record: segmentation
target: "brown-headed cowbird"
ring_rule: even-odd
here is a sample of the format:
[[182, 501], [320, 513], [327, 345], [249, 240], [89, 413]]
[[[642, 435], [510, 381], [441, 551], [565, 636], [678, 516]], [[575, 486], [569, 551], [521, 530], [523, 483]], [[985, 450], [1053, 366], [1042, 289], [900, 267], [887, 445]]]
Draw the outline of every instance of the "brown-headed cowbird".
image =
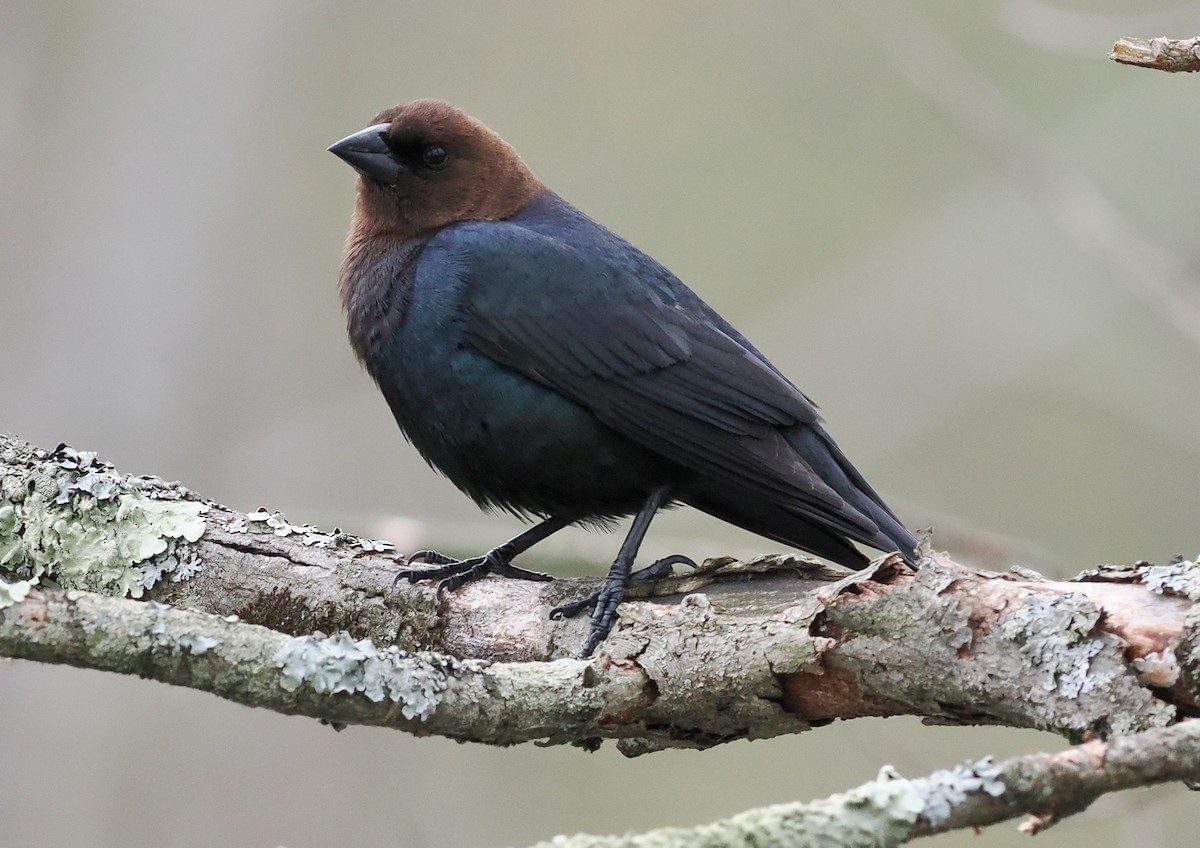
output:
[[[449, 591], [489, 573], [542, 581], [550, 577], [511, 565], [514, 557], [568, 524], [606, 525], [632, 513], [633, 524], [601, 588], [580, 602], [555, 609], [555, 617], [592, 608], [591, 628], [580, 655], [588, 657], [613, 626], [642, 539], [658, 509], [681, 502], [755, 533], [856, 569], [867, 561], [851, 541], [914, 559], [915, 540], [842, 453], [823, 426], [814, 404], [745, 338], [662, 265], [558, 197], [538, 180], [511, 146], [478, 121], [443, 101], [419, 100], [382, 110], [365, 128], [329, 148], [358, 172], [357, 200], [338, 280], [353, 348], [384, 395], [401, 429], [427, 461], [483, 507], [497, 507], [541, 523], [481, 556], [460, 561], [426, 550], [409, 557], [438, 567], [403, 570], [396, 579], [439, 579], [439, 591]], [[646, 569], [654, 576], [687, 559], [677, 555]]]

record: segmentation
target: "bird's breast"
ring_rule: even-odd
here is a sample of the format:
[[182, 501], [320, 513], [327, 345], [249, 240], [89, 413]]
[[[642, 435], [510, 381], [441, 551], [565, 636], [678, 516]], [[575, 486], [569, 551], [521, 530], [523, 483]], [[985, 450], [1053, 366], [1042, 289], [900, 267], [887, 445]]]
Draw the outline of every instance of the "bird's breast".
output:
[[399, 243], [378, 239], [359, 239], [352, 235], [347, 245], [339, 275], [339, 291], [347, 317], [347, 330], [351, 344], [361, 362], [371, 370], [371, 362], [379, 359], [381, 348], [397, 333], [407, 314], [415, 279], [416, 264], [424, 244], [425, 239], [414, 239]]

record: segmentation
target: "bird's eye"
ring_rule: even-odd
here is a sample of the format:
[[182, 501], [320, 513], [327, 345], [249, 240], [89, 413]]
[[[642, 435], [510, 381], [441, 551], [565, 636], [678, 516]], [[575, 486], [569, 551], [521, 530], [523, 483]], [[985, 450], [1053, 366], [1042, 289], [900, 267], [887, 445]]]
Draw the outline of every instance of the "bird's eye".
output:
[[425, 148], [422, 153], [422, 161], [428, 167], [434, 169], [440, 169], [447, 163], [448, 155], [443, 147], [434, 145]]

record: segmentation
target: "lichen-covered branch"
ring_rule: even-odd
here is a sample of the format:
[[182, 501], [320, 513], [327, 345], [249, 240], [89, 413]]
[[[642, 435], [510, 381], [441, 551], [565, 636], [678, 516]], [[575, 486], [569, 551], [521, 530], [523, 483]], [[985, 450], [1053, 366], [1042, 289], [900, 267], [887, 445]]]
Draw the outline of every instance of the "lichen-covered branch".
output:
[[536, 739], [585, 744], [613, 737], [627, 754], [792, 733], [838, 718], [915, 714], [943, 723], [994, 723], [1046, 729], [1076, 740], [1158, 728], [1199, 713], [1200, 569], [1190, 561], [1095, 570], [1069, 582], [1048, 581], [1030, 572], [1002, 574], [972, 571], [926, 549], [919, 572], [890, 557], [861, 572], [832, 571], [802, 557], [776, 556], [745, 563], [718, 558], [695, 571], [640, 590], [649, 596], [623, 606], [620, 623], [594, 662], [568, 660], [586, 622], [549, 620], [548, 609], [583, 591], [583, 581], [527, 582], [486, 578], [440, 600], [428, 585], [391, 585], [396, 565], [388, 544], [294, 525], [271, 513], [239, 514], [158, 479], [123, 477], [93, 456], [64, 447], [43, 452], [13, 438], [0, 439], [0, 654], [125, 672], [212, 692], [243, 703], [345, 723], [369, 723], [498, 744]]
[[567, 659], [541, 663], [494, 663], [373, 645], [369, 640], [355, 640], [347, 635], [294, 637], [227, 617], [74, 590], [51, 592], [31, 591], [25, 599], [0, 613], [0, 655], [130, 674], [207, 691], [247, 705], [320, 718], [333, 723], [390, 726], [413, 733], [500, 744], [534, 740], [573, 741], [604, 735], [605, 710], [636, 709], [645, 699], [645, 676], [618, 668], [597, 669], [587, 662]]
[[1158, 37], [1149, 39], [1141, 38], [1122, 38], [1115, 43], [1109, 57], [1119, 63], [1171, 72], [1193, 72], [1200, 71], [1200, 38], [1176, 39]]
[[910, 836], [921, 836], [995, 823], [1028, 814], [1020, 829], [1031, 835], [1085, 809], [1104, 793], [1174, 781], [1200, 781], [1200, 720], [1189, 719], [1174, 725], [1105, 740], [1096, 738], [1064, 751], [1020, 756], [992, 765], [989, 760], [970, 763], [914, 781], [923, 799], [923, 810]]
[[782, 804], [753, 810], [693, 828], [665, 828], [637, 835], [611, 836], [576, 835], [539, 843], [535, 848], [790, 848], [811, 845], [835, 845], [848, 848], [889, 848], [919, 837], [968, 828], [976, 828], [1027, 815], [1020, 829], [1033, 834], [1068, 816], [1081, 811], [1107, 792], [1179, 780], [1200, 781], [1200, 720], [1189, 721], [1107, 741], [1095, 739], [1065, 751], [1027, 755], [996, 763], [986, 759], [910, 781], [885, 766], [877, 779], [852, 790], [813, 802]]

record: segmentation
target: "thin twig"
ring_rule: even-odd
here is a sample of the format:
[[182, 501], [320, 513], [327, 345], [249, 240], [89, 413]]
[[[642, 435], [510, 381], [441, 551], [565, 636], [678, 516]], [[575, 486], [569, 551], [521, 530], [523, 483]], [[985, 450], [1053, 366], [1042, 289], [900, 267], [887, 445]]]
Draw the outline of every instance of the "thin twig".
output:
[[1115, 43], [1109, 58], [1119, 63], [1169, 72], [1200, 72], [1200, 38], [1178, 39], [1157, 37], [1148, 39], [1142, 38], [1122, 38]]
[[852, 790], [812, 802], [784, 804], [749, 811], [699, 827], [660, 829], [637, 835], [611, 836], [577, 835], [540, 843], [533, 848], [747, 848], [792, 848], [809, 845], [837, 845], [846, 848], [889, 848], [916, 838], [968, 828], [976, 828], [1028, 815], [1020, 830], [1033, 834], [1085, 808], [1105, 793], [1171, 781], [1200, 779], [1200, 720], [1191, 720], [1106, 742], [1096, 739], [1057, 753], [1037, 753], [994, 763], [987, 759], [910, 780], [885, 767], [877, 779]]

